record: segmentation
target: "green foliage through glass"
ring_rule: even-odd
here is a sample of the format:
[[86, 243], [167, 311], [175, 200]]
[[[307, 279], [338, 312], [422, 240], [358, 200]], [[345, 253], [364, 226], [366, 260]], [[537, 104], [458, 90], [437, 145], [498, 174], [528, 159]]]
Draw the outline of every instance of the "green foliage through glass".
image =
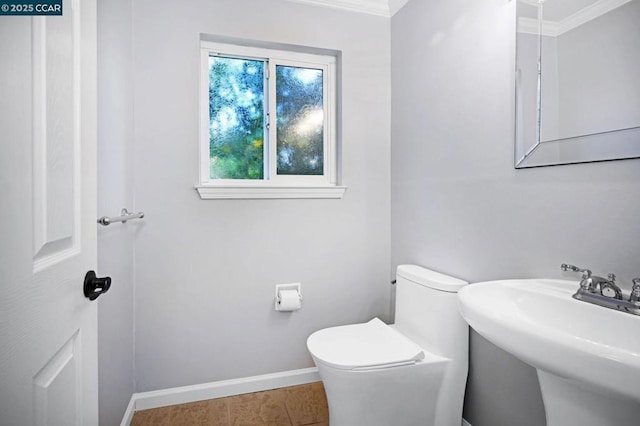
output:
[[263, 179], [264, 171], [264, 61], [212, 56], [209, 59], [209, 108], [210, 116], [209, 131], [210, 179]]
[[277, 174], [282, 175], [323, 175], [324, 168], [323, 143], [324, 139], [323, 86], [323, 70], [306, 68], [276, 65], [276, 104], [277, 126]]

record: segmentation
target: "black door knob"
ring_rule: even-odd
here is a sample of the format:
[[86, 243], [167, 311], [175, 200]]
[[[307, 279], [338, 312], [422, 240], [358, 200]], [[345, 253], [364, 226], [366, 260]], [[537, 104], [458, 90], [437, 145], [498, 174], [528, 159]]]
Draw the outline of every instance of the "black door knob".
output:
[[93, 270], [89, 270], [85, 276], [83, 288], [85, 297], [89, 298], [92, 301], [102, 294], [108, 291], [110, 287], [111, 283], [111, 278], [109, 277], [98, 278]]

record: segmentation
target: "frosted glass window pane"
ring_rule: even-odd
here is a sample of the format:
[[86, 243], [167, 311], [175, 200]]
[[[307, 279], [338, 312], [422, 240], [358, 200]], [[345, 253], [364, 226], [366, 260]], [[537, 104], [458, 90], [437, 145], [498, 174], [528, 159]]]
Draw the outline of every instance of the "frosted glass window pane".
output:
[[323, 70], [277, 65], [276, 70], [277, 153], [277, 175], [323, 175], [324, 165], [323, 150], [324, 130], [323, 96]]
[[264, 168], [264, 61], [211, 56], [209, 60], [209, 104], [210, 118], [209, 133], [210, 179], [262, 179]]

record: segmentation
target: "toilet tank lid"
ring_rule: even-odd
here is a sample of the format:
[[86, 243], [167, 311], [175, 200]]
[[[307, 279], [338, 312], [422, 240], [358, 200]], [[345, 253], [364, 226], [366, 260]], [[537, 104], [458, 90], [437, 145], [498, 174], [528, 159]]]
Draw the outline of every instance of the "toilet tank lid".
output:
[[461, 288], [469, 284], [468, 282], [463, 280], [415, 265], [399, 265], [397, 268], [397, 276], [422, 285], [428, 287], [439, 290], [449, 292], [456, 292]]

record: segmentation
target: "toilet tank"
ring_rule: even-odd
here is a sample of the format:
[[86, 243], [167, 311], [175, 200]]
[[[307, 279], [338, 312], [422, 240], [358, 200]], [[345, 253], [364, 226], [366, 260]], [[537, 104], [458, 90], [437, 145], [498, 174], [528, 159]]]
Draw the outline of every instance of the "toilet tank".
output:
[[397, 269], [396, 282], [395, 328], [400, 332], [432, 353], [456, 360], [462, 358], [466, 360], [468, 353], [468, 325], [461, 316], [458, 305], [457, 291], [469, 283], [462, 280], [415, 265], [399, 265]]

